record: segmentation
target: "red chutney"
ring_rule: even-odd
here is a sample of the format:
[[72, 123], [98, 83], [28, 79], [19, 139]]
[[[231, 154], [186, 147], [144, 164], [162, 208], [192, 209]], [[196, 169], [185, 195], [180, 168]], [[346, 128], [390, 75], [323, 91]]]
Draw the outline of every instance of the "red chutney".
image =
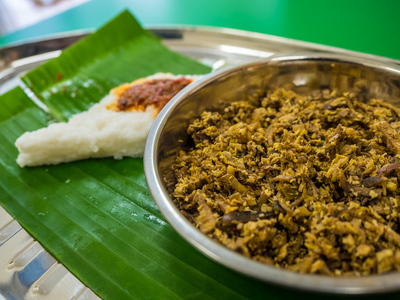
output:
[[133, 86], [124, 92], [118, 100], [118, 104], [117, 106], [120, 111], [125, 111], [131, 108], [145, 110], [148, 105], [155, 105], [158, 111], [159, 111], [180, 91], [194, 80], [182, 77], [177, 79], [154, 79], [146, 81], [144, 83]]

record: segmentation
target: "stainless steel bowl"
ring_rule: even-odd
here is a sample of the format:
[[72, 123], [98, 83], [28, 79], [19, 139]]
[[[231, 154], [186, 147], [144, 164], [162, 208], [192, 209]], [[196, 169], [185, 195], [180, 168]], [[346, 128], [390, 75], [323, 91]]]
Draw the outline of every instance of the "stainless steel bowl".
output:
[[359, 278], [354, 277], [348, 278], [330, 277], [319, 275], [305, 275], [259, 263], [232, 251], [206, 236], [193, 226], [177, 209], [165, 184], [164, 177], [173, 176], [171, 166], [178, 150], [187, 147], [189, 142], [186, 130], [190, 122], [205, 110], [217, 110], [227, 103], [250, 96], [259, 88], [285, 87], [302, 94], [320, 88], [336, 89], [340, 92], [356, 90], [365, 98], [379, 98], [395, 104], [400, 103], [400, 70], [398, 66], [357, 59], [339, 55], [323, 54], [300, 54], [288, 56], [276, 56], [268, 59], [231, 67], [209, 74], [180, 92], [161, 112], [155, 121], [148, 135], [144, 158], [144, 169], [149, 188], [154, 199], [164, 216], [180, 235], [200, 251], [216, 261], [234, 270], [264, 281], [293, 288], [319, 292], [343, 294], [361, 294], [387, 292], [400, 289], [400, 272]]

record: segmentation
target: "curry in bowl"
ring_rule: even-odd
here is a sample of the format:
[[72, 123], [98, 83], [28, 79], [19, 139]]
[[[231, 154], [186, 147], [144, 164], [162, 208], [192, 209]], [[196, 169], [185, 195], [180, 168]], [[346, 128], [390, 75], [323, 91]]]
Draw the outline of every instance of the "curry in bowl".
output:
[[160, 113], [150, 131], [145, 150], [144, 163], [147, 182], [156, 203], [170, 224], [189, 242], [211, 258], [237, 271], [268, 282], [315, 291], [339, 293], [368, 293], [395, 290], [399, 288], [398, 282], [400, 263], [399, 193], [400, 159], [400, 71], [398, 67], [339, 55], [313, 53], [276, 57], [232, 67], [207, 75], [178, 94]]
[[189, 151], [180, 151], [173, 166], [175, 176], [174, 191], [175, 202], [182, 214], [204, 233], [231, 249], [260, 262], [304, 273], [314, 273], [339, 276], [364, 275], [389, 272], [400, 268], [400, 258], [399, 211], [400, 191], [397, 187], [400, 173], [400, 141], [398, 131], [400, 127], [400, 109], [380, 100], [370, 98], [366, 103], [355, 93], [338, 94], [334, 91], [319, 90], [302, 97], [290, 90], [276, 89], [247, 99], [231, 103], [219, 112], [206, 111], [188, 126], [187, 132], [195, 144]]

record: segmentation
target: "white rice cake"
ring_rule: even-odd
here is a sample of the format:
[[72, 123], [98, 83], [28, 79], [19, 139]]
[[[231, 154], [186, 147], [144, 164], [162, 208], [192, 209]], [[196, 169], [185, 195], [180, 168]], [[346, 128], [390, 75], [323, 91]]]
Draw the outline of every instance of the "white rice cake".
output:
[[31, 132], [27, 132], [17, 139], [15, 144], [19, 151], [17, 162], [21, 167], [29, 166], [52, 165], [90, 158], [113, 157], [121, 160], [124, 156], [131, 157], [142, 157], [148, 133], [153, 122], [158, 114], [158, 110], [152, 105], [148, 106], [144, 110], [115, 111], [111, 107], [116, 107], [121, 91], [135, 85], [139, 85], [148, 80], [157, 79], [176, 79], [184, 77], [195, 80], [201, 76], [193, 76], [173, 75], [169, 73], [159, 73], [135, 81], [130, 84], [126, 84], [114, 89], [98, 103], [93, 105], [89, 110], [72, 116], [68, 122], [54, 123], [45, 128]]

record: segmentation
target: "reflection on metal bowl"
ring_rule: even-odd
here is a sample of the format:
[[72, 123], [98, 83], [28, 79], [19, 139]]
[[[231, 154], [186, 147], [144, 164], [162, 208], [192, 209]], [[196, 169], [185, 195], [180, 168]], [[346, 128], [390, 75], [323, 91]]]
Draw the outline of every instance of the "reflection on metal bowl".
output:
[[190, 139], [186, 133], [187, 125], [206, 110], [217, 110], [229, 103], [253, 94], [256, 89], [270, 89], [281, 87], [303, 94], [319, 89], [335, 89], [340, 93], [357, 89], [359, 96], [367, 99], [378, 98], [399, 106], [400, 96], [400, 68], [394, 65], [382, 64], [361, 59], [356, 59], [342, 55], [308, 53], [288, 56], [277, 56], [220, 70], [206, 76], [180, 92], [161, 112], [152, 126], [147, 141], [144, 160], [146, 178], [153, 198], [168, 221], [187, 241], [214, 260], [234, 270], [267, 282], [310, 291], [343, 294], [359, 294], [376, 293], [400, 290], [400, 273], [347, 278], [300, 274], [256, 262], [226, 248], [202, 233], [181, 214], [174, 204], [173, 199], [165, 184], [164, 177], [173, 176], [171, 168], [178, 150], [188, 148]]

